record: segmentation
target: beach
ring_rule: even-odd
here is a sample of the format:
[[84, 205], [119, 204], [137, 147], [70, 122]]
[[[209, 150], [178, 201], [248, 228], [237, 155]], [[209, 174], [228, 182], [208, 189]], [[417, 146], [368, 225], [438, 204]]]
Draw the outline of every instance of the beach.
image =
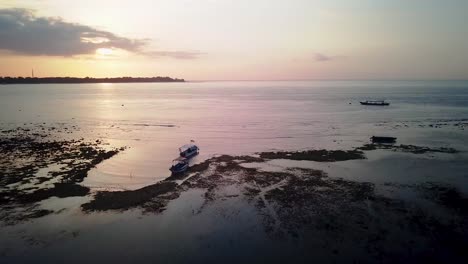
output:
[[[242, 82], [212, 82], [105, 84], [45, 84], [0, 86], [1, 193], [0, 200], [0, 261], [7, 263], [33, 263], [39, 258], [49, 263], [99, 261], [151, 263], [155, 261], [177, 263], [260, 261], [279, 262], [329, 262], [466, 261], [468, 257], [464, 249], [468, 243], [468, 144], [468, 81], [248, 81]], [[190, 168], [185, 174], [172, 176], [169, 170], [172, 159], [179, 157], [178, 148], [192, 140], [200, 147], [200, 154], [190, 160]], [[371, 144], [371, 136], [397, 137], [396, 144]], [[390, 106], [362, 106], [359, 102], [365, 100], [387, 100]]]

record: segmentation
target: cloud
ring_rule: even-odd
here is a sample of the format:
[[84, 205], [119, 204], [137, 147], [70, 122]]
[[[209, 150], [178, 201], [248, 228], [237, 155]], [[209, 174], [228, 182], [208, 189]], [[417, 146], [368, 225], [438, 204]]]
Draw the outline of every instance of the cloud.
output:
[[122, 49], [132, 52], [136, 52], [146, 45], [146, 40], [137, 40], [121, 37], [109, 32], [100, 30], [84, 25], [66, 22], [59, 18], [54, 18], [36, 17], [32, 11], [27, 9], [2, 9], [0, 12], [0, 49], [3, 49], [22, 54], [31, 55], [69, 56], [94, 53], [96, 49], [105, 47]]
[[31, 9], [0, 9], [0, 50], [6, 50], [14, 53], [27, 55], [64, 56], [69, 56], [89, 54], [94, 54], [98, 48], [108, 48], [121, 49], [130, 52], [146, 56], [159, 57], [163, 56], [179, 59], [193, 59], [202, 53], [183, 51], [146, 51], [145, 48], [149, 43], [150, 39], [133, 39], [119, 36], [111, 32], [101, 30], [81, 24], [66, 22], [61, 18], [43, 17], [37, 17]]
[[145, 54], [150, 56], [153, 57], [170, 57], [180, 59], [195, 59], [204, 54], [204, 53], [196, 51], [151, 51], [149, 52], [145, 52]]

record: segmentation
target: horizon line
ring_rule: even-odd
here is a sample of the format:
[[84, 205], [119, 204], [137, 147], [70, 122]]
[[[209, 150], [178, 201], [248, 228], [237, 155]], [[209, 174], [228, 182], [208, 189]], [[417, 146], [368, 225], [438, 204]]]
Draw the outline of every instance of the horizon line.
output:
[[237, 81], [242, 82], [246, 82], [250, 81], [255, 82], [282, 81], [318, 81], [468, 81], [468, 78], [464, 79], [362, 79], [358, 78], [354, 79], [349, 78], [344, 78], [342, 79], [215, 79], [199, 80], [193, 79], [195, 80], [187, 79], [184, 81], [189, 82], [235, 82]]
[[468, 78], [464, 79], [455, 79], [457, 78], [449, 79], [434, 79], [414, 78], [410, 79], [406, 78], [399, 79], [377, 78], [368, 78], [370, 79], [362, 78], [325, 78], [285, 79], [187, 79], [178, 77], [162, 76], [163, 75], [155, 76], [129, 76], [107, 77], [92, 77], [88, 76], [84, 77], [68, 76], [47, 76], [43, 77], [35, 76], [34, 77], [28, 76], [6, 76], [0, 75], [0, 78], [32, 78], [36, 79], [47, 78], [73, 78], [84, 79], [88, 78], [91, 79], [104, 79], [133, 78], [169, 78], [176, 79], [185, 80], [185, 82], [246, 82], [267, 82], [272, 81], [285, 82], [289, 81], [291, 82], [298, 81], [296, 82], [305, 81], [468, 81]]

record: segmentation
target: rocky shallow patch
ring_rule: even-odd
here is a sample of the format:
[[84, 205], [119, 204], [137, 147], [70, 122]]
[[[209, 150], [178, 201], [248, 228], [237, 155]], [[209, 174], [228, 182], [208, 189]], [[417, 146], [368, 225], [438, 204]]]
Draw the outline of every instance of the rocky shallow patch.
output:
[[[102, 141], [88, 142], [83, 139], [76, 140], [52, 139], [49, 132], [43, 132], [41, 125], [37, 130], [20, 128], [9, 130], [3, 130], [0, 136], [0, 206], [2, 210], [0, 219], [12, 223], [46, 215], [45, 210], [38, 209], [34, 204], [54, 196], [62, 198], [76, 196], [85, 196], [90, 192], [89, 188], [77, 184], [87, 176], [87, 172], [103, 161], [112, 157], [125, 148], [106, 149], [101, 146]], [[27, 213], [22, 210], [15, 210], [20, 207], [29, 208]]]
[[[378, 195], [374, 184], [331, 177], [321, 170], [298, 168], [288, 168], [281, 171], [267, 171], [241, 166], [246, 163], [260, 163], [275, 159], [304, 160], [320, 162], [334, 162], [365, 159], [365, 152], [377, 149], [408, 152], [416, 154], [439, 152], [451, 154], [458, 151], [448, 148], [431, 148], [408, 145], [369, 144], [352, 150], [310, 150], [298, 152], [283, 151], [258, 153], [251, 156], [233, 156], [225, 155], [214, 157], [193, 166], [185, 174], [172, 176], [161, 182], [133, 191], [97, 192], [91, 201], [81, 205], [82, 210], [89, 213], [96, 211], [120, 211], [138, 207], [148, 213], [162, 213], [171, 201], [179, 199], [182, 193], [202, 189], [204, 201], [197, 213], [205, 213], [208, 206], [217, 206], [224, 201], [233, 199], [256, 212], [264, 229], [272, 238], [291, 239], [315, 249], [320, 248], [325, 255], [358, 262], [377, 261], [416, 261], [449, 259], [453, 261], [467, 260], [463, 245], [468, 245], [467, 200], [456, 188], [435, 183], [412, 186], [393, 186], [397, 188], [411, 188], [424, 199], [439, 206], [447, 214], [437, 214], [410, 202]], [[2, 174], [0, 181], [0, 221], [12, 224], [23, 220], [42, 217], [55, 212], [39, 208], [38, 202], [53, 196], [58, 197], [83, 196], [90, 194], [90, 190], [78, 184], [94, 166], [116, 154], [124, 149], [103, 149], [101, 141], [89, 142], [82, 140], [52, 140], [47, 135], [23, 130], [4, 131], [0, 137], [0, 170]]]
[[[345, 259], [359, 262], [376, 261], [390, 262], [399, 261], [422, 261], [427, 260], [442, 261], [447, 258], [454, 261], [467, 260], [468, 256], [463, 249], [468, 243], [468, 223], [466, 219], [466, 198], [454, 188], [434, 183], [409, 187], [423, 199], [440, 207], [442, 211], [447, 210], [446, 214], [436, 214], [409, 201], [392, 198], [377, 194], [374, 184], [329, 177], [324, 171], [300, 168], [290, 168], [277, 172], [266, 171], [242, 166], [243, 163], [262, 162], [273, 158], [298, 157], [302, 159], [304, 155], [311, 155], [315, 160], [326, 161], [346, 160], [343, 156], [345, 152], [302, 152], [297, 156], [285, 154], [272, 154], [253, 156], [230, 156], [226, 155], [215, 157], [191, 167], [186, 174], [168, 178], [164, 181], [135, 191], [111, 192], [99, 192], [92, 201], [82, 206], [85, 211], [125, 210], [132, 208], [140, 208], [147, 212], [162, 213], [170, 201], [180, 198], [181, 193], [196, 189], [204, 191], [204, 202], [197, 213], [203, 213], [207, 206], [216, 206], [228, 199], [234, 199], [248, 207], [255, 208], [266, 232], [273, 238], [292, 239], [316, 249], [320, 247], [323, 254], [336, 257], [336, 260]], [[345, 154], [348, 159], [362, 159], [362, 153], [358, 151]], [[416, 154], [425, 153], [417, 150]], [[439, 149], [424, 149], [430, 151]]]
[[141, 207], [153, 211], [161, 211], [168, 202], [164, 198], [166, 194], [176, 191], [178, 186], [175, 182], [162, 182], [133, 191], [123, 191], [111, 192], [101, 191], [96, 194], [93, 201], [82, 205], [82, 209], [86, 211], [94, 211], [117, 210], [123, 210], [135, 207]]
[[267, 159], [278, 159], [301, 160], [307, 160], [321, 162], [330, 162], [350, 160], [359, 159], [365, 159], [364, 151], [356, 150], [327, 150], [324, 149], [320, 150], [311, 150], [295, 152], [282, 151], [276, 152], [265, 152], [259, 153], [260, 158]]
[[[347, 186], [352, 186], [357, 183], [341, 179], [337, 180], [318, 181], [323, 179], [325, 174], [321, 171], [296, 168], [285, 172], [267, 172], [241, 166], [242, 163], [263, 162], [274, 159], [305, 160], [320, 162], [332, 162], [361, 159], [366, 159], [364, 151], [380, 149], [408, 152], [419, 154], [430, 152], [457, 153], [456, 149], [448, 148], [433, 148], [410, 145], [376, 144], [367, 144], [352, 150], [312, 150], [293, 152], [289, 151], [267, 152], [258, 153], [254, 156], [237, 156], [223, 155], [211, 158], [201, 163], [191, 166], [186, 173], [171, 176], [163, 181], [134, 191], [119, 191], [115, 192], [103, 191], [97, 193], [94, 200], [82, 206], [85, 211], [114, 210], [124, 210], [136, 207], [140, 207], [150, 211], [162, 212], [170, 199], [179, 197], [180, 193], [192, 188], [203, 188], [211, 191], [227, 184], [233, 184], [237, 185], [250, 183], [249, 187], [245, 185], [242, 192], [248, 196], [259, 193], [258, 187], [268, 187], [289, 180], [291, 186], [300, 186], [295, 188], [301, 188], [312, 182], [310, 177], [307, 182], [300, 182], [297, 173], [307, 173], [314, 176], [312, 181], [316, 188], [332, 189], [331, 184]], [[173, 181], [185, 180], [179, 185]], [[363, 187], [368, 188], [368, 184]]]
[[468, 119], [429, 119], [424, 121], [415, 121], [391, 122], [380, 122], [375, 124], [375, 126], [387, 126], [391, 129], [397, 129], [414, 127], [423, 128], [436, 129], [449, 127], [461, 130], [465, 130], [468, 126]]
[[413, 154], [436, 153], [446, 153], [451, 154], [458, 153], [457, 149], [446, 147], [437, 148], [433, 148], [422, 146], [409, 145], [399, 144], [401, 145], [393, 144], [381, 144], [376, 143], [372, 144], [366, 144], [363, 146], [356, 149], [358, 150], [367, 151], [381, 149], [396, 151], [413, 153]]

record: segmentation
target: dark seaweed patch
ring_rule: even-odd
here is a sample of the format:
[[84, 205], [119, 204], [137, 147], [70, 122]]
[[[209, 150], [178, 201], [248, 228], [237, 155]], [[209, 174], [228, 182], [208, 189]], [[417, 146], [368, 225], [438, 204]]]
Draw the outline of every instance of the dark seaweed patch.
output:
[[[131, 191], [107, 192], [98, 192], [95, 197], [91, 202], [82, 205], [82, 208], [86, 211], [120, 210], [123, 210], [144, 205], [150, 203], [152, 208], [160, 210], [166, 204], [160, 201], [162, 200], [155, 201], [154, 199], [177, 190], [177, 185], [175, 182], [162, 182], [142, 188], [137, 190]], [[170, 197], [175, 199], [176, 197]]]
[[[101, 141], [92, 142], [86, 142], [82, 139], [78, 140], [66, 140], [54, 139], [53, 135], [42, 132], [45, 127], [41, 125], [34, 128], [20, 128], [4, 131], [0, 138], [0, 190], [0, 206], [6, 213], [1, 215], [0, 220], [11, 222], [24, 220], [35, 217], [43, 216], [47, 212], [52, 214], [52, 211], [41, 210], [31, 205], [54, 196], [61, 198], [75, 196], [86, 196], [89, 192], [89, 188], [77, 184], [87, 176], [88, 171], [104, 160], [109, 159], [124, 148], [107, 150], [100, 147]], [[40, 169], [50, 168], [45, 175], [37, 175]], [[22, 210], [13, 210], [18, 206], [31, 209], [26, 211]], [[20, 188], [26, 184], [29, 184], [28, 188]], [[69, 129], [61, 126], [60, 131]], [[47, 130], [57, 130], [54, 126]], [[46, 185], [48, 181], [54, 182]]]
[[359, 159], [365, 159], [364, 153], [359, 150], [346, 150], [348, 151], [340, 150], [327, 150], [324, 149], [320, 150], [311, 150], [296, 152], [287, 152], [283, 151], [277, 152], [265, 152], [259, 153], [260, 157], [264, 159], [278, 159], [301, 160], [307, 160], [321, 162], [330, 162], [350, 160]]
[[443, 148], [433, 148], [421, 146], [409, 145], [402, 145], [382, 144], [367, 144], [363, 146], [356, 149], [366, 151], [381, 149], [397, 151], [407, 152], [415, 154], [434, 153], [447, 153], [451, 154], [458, 153], [457, 149], [441, 147]]
[[423, 191], [425, 197], [442, 205], [446, 208], [454, 210], [464, 216], [468, 216], [468, 198], [458, 191], [457, 188], [439, 183], [425, 183], [416, 187]]
[[[247, 204], [256, 208], [265, 230], [273, 239], [283, 239], [287, 237], [312, 243], [315, 248], [321, 248], [323, 253], [338, 260], [342, 258], [356, 262], [370, 262], [421, 261], [428, 260], [441, 261], [447, 258], [456, 261], [466, 260], [467, 256], [463, 249], [467, 242], [467, 224], [462, 212], [466, 201], [459, 193], [436, 184], [423, 187], [428, 199], [433, 200], [445, 207], [455, 207], [454, 211], [459, 217], [447, 222], [416, 206], [397, 199], [392, 199], [377, 195], [373, 184], [328, 177], [323, 171], [299, 168], [291, 168], [281, 172], [271, 172], [242, 167], [237, 161], [242, 159], [232, 156], [221, 156], [212, 158], [196, 166], [189, 178], [179, 185], [168, 181], [135, 191], [98, 194], [90, 204], [106, 204], [98, 210], [123, 209], [141, 206], [145, 211], [162, 212], [170, 200], [177, 199], [182, 192], [196, 188], [205, 190], [204, 198], [205, 202], [199, 210], [199, 214], [209, 205], [223, 199], [244, 199]], [[241, 195], [225, 196], [221, 187], [236, 185]], [[84, 209], [89, 209], [85, 204]]]

